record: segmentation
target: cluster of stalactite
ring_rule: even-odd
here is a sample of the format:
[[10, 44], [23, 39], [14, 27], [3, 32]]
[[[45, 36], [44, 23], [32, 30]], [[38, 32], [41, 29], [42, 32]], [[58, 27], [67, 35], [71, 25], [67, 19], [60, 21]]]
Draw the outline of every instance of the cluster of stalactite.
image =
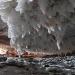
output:
[[[75, 1], [73, 0], [0, 0], [0, 12], [1, 18], [3, 21], [4, 22], [8, 25], [8, 36], [11, 40], [10, 41], [11, 46], [16, 48], [18, 50], [25, 50], [26, 48], [30, 49], [34, 49], [38, 50], [42, 49], [44, 50], [48, 50], [52, 49], [53, 50], [55, 49], [60, 50], [61, 48], [60, 44], [63, 44], [62, 39], [63, 41], [63, 37], [65, 34], [66, 30], [68, 26], [72, 27], [74, 26], [71, 26], [75, 24], [75, 16], [74, 18], [75, 12], [75, 4], [74, 6]], [[51, 45], [54, 44], [55, 48]]]

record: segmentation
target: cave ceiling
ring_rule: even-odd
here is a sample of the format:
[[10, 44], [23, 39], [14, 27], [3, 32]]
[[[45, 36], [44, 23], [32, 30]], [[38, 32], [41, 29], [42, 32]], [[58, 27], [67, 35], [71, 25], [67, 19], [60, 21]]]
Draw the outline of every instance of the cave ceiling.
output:
[[[20, 37], [17, 39], [20, 40], [20, 42], [23, 42], [22, 45], [20, 44], [22, 48], [25, 48], [25, 47], [29, 49], [32, 49], [33, 50], [33, 49], [38, 49], [39, 50], [39, 49], [43, 49], [43, 50], [58, 50], [58, 48], [57, 49], [56, 42], [58, 38], [62, 41], [60, 42], [61, 50], [66, 50], [66, 49], [75, 50], [75, 1], [74, 0], [47, 0], [47, 1], [45, 0], [44, 1], [46, 1], [46, 2], [49, 1], [48, 4], [50, 6], [50, 8], [47, 7], [47, 11], [45, 12], [45, 9], [44, 8], [46, 8], [44, 6], [45, 3], [43, 2], [43, 0], [42, 0], [41, 1], [39, 0], [40, 3], [39, 5], [40, 5], [40, 7], [42, 9], [42, 12], [44, 14], [44, 12], [46, 13], [46, 15], [48, 18], [50, 18], [48, 21], [48, 22], [47, 22], [48, 24], [45, 26], [42, 25], [42, 26], [41, 25], [38, 32], [35, 30], [35, 28], [33, 28], [31, 29], [31, 32], [30, 32], [31, 34], [26, 34], [26, 36], [23, 37], [23, 39], [20, 40]], [[2, 44], [10, 45], [10, 38], [8, 38], [8, 25], [7, 24], [2, 22], [2, 20], [0, 19], [0, 43], [2, 43]], [[60, 29], [58, 31], [57, 28], [55, 28], [55, 33], [53, 32], [50, 34], [48, 33], [48, 30], [47, 30], [49, 27], [50, 25], [52, 26], [56, 24], [60, 24], [61, 27], [61, 31], [59, 31]], [[51, 20], [50, 16], [53, 17]], [[47, 5], [45, 5], [46, 7]], [[58, 35], [59, 33], [60, 35]], [[57, 37], [57, 35], [59, 36]], [[62, 39], [60, 39], [61, 37]], [[30, 20], [33, 21], [33, 20]], [[54, 23], [54, 22], [56, 22]], [[52, 30], [52, 31], [54, 31]], [[61, 34], [63, 34], [61, 35]], [[26, 46], [24, 47], [24, 46]], [[37, 1], [37, 0], [36, 0]], [[50, 3], [49, 3], [50, 2]], [[21, 31], [20, 31], [21, 32]]]

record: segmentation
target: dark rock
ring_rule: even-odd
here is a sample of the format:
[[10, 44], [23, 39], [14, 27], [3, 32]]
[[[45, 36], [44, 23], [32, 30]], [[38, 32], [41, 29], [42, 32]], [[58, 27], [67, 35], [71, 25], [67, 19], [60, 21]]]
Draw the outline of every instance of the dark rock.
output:
[[3, 62], [7, 60], [7, 57], [1, 56], [0, 58], [0, 62]]

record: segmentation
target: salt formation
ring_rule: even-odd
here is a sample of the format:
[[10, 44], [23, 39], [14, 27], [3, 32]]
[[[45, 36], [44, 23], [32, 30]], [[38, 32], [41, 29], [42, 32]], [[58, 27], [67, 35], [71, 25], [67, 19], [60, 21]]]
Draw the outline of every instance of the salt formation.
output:
[[[8, 36], [11, 40], [10, 41], [11, 46], [16, 48], [18, 50], [25, 50], [25, 48], [34, 49], [54, 49], [50, 47], [52, 47], [52, 43], [56, 43], [57, 47], [59, 51], [61, 48], [60, 44], [64, 44], [63, 43], [62, 41], [66, 31], [67, 27], [71, 25], [71, 24], [75, 24], [74, 17], [75, 16], [73, 16], [75, 12], [74, 13], [75, 9], [74, 11], [75, 4], [74, 6], [75, 1], [73, 0], [0, 0], [0, 12], [1, 18], [3, 21], [3, 22], [7, 23], [8, 27]], [[52, 38], [53, 38], [53, 40], [49, 39]], [[47, 36], [48, 34], [49, 36], [49, 37]], [[38, 42], [39, 41], [41, 42]]]

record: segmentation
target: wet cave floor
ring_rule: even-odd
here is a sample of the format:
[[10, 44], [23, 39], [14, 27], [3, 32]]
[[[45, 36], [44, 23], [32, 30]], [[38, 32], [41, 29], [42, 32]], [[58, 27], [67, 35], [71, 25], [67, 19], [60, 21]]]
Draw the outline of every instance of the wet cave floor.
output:
[[7, 63], [1, 62], [0, 63], [0, 75], [75, 75], [75, 56], [67, 56], [63, 57], [58, 57], [44, 58], [37, 60], [35, 58], [32, 62], [32, 60], [28, 61], [29, 60], [19, 61], [16, 63], [16, 60], [12, 59], [10, 59], [7, 61], [5, 62]]

